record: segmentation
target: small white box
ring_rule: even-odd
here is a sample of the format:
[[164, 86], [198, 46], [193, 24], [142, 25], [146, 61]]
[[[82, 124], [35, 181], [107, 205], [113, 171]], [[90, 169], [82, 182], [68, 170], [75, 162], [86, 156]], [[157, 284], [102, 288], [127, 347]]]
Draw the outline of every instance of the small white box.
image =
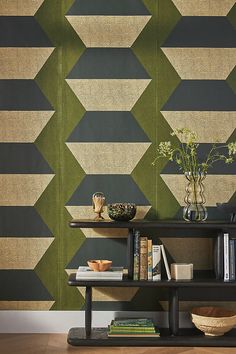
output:
[[171, 266], [171, 278], [177, 280], [189, 280], [193, 279], [193, 264], [189, 263], [172, 263]]

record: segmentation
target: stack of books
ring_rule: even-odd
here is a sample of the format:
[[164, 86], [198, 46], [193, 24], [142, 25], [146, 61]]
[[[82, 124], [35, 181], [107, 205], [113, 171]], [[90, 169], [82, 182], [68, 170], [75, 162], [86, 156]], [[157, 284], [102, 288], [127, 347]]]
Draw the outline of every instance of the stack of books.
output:
[[113, 267], [106, 271], [95, 271], [91, 270], [88, 266], [80, 266], [77, 271], [76, 274], [76, 280], [115, 280], [119, 281], [123, 279], [123, 267]]
[[164, 247], [163, 245], [153, 245], [152, 240], [145, 236], [140, 236], [140, 232], [136, 229], [134, 236], [134, 253], [133, 258], [134, 256], [133, 262], [134, 266], [133, 271], [133, 280], [151, 280], [156, 281], [161, 280], [161, 259], [163, 258], [166, 274], [169, 281], [171, 278], [170, 271]]
[[156, 329], [152, 320], [153, 319], [143, 318], [116, 318], [114, 321], [113, 319], [111, 323], [108, 327], [108, 337], [158, 337], [160, 336], [160, 332]]

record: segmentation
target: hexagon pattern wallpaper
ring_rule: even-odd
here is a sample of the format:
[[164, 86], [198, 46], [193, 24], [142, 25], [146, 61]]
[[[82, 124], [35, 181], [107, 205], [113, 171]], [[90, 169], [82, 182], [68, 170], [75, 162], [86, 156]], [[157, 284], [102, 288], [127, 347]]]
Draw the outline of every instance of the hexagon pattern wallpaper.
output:
[[[127, 229], [70, 229], [68, 223], [71, 218], [94, 218], [91, 197], [96, 190], [104, 192], [107, 202], [132, 202], [138, 205], [137, 218], [182, 218], [185, 179], [174, 165], [161, 161], [153, 168], [152, 163], [158, 142], [165, 140], [177, 141], [177, 137], [169, 136], [172, 129], [186, 127], [197, 132], [202, 153], [207, 152], [212, 142], [225, 143], [236, 139], [236, 0], [9, 0], [1, 0], [0, 5], [0, 265], [0, 280], [3, 285], [0, 294], [0, 309], [41, 310], [65, 310], [84, 309], [84, 289], [67, 287], [67, 276], [80, 265], [85, 265], [88, 259], [99, 258], [112, 259], [115, 266], [126, 265], [126, 245]], [[162, 310], [166, 308], [167, 295], [163, 289], [115, 288], [98, 288], [93, 293], [94, 310]], [[205, 182], [207, 205], [210, 219], [225, 218], [215, 209], [216, 202], [228, 202], [236, 199], [236, 163], [226, 167], [220, 163], [210, 170]], [[169, 238], [163, 239], [169, 261], [193, 262], [195, 269], [206, 271], [212, 268], [212, 240], [202, 237], [193, 239]], [[190, 305], [184, 299], [207, 301], [209, 295], [187, 289], [180, 294], [182, 310]], [[220, 301], [223, 295], [217, 290], [214, 301]], [[226, 298], [233, 304], [234, 297], [229, 293]]]

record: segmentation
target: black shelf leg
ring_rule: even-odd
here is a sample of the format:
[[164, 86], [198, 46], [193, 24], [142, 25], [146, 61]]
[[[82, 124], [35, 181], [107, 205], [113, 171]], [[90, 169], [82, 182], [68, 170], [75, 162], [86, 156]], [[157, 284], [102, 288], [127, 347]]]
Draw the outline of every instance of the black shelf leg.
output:
[[85, 327], [86, 337], [90, 337], [91, 333], [91, 329], [92, 315], [92, 287], [88, 286], [86, 287], [85, 302]]
[[134, 251], [133, 236], [133, 229], [129, 229], [127, 243], [127, 259], [128, 273], [128, 277], [129, 279], [133, 279], [133, 255]]
[[169, 294], [169, 327], [171, 335], [178, 335], [179, 325], [179, 303], [178, 292], [178, 288], [177, 288], [174, 287], [169, 289], [170, 293]]

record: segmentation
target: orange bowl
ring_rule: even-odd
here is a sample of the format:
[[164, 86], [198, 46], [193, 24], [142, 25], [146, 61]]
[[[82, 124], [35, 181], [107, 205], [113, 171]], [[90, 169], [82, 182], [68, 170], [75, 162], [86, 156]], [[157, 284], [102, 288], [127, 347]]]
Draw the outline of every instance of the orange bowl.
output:
[[108, 260], [88, 260], [87, 263], [90, 269], [94, 271], [106, 271], [110, 269], [112, 264], [112, 261]]

